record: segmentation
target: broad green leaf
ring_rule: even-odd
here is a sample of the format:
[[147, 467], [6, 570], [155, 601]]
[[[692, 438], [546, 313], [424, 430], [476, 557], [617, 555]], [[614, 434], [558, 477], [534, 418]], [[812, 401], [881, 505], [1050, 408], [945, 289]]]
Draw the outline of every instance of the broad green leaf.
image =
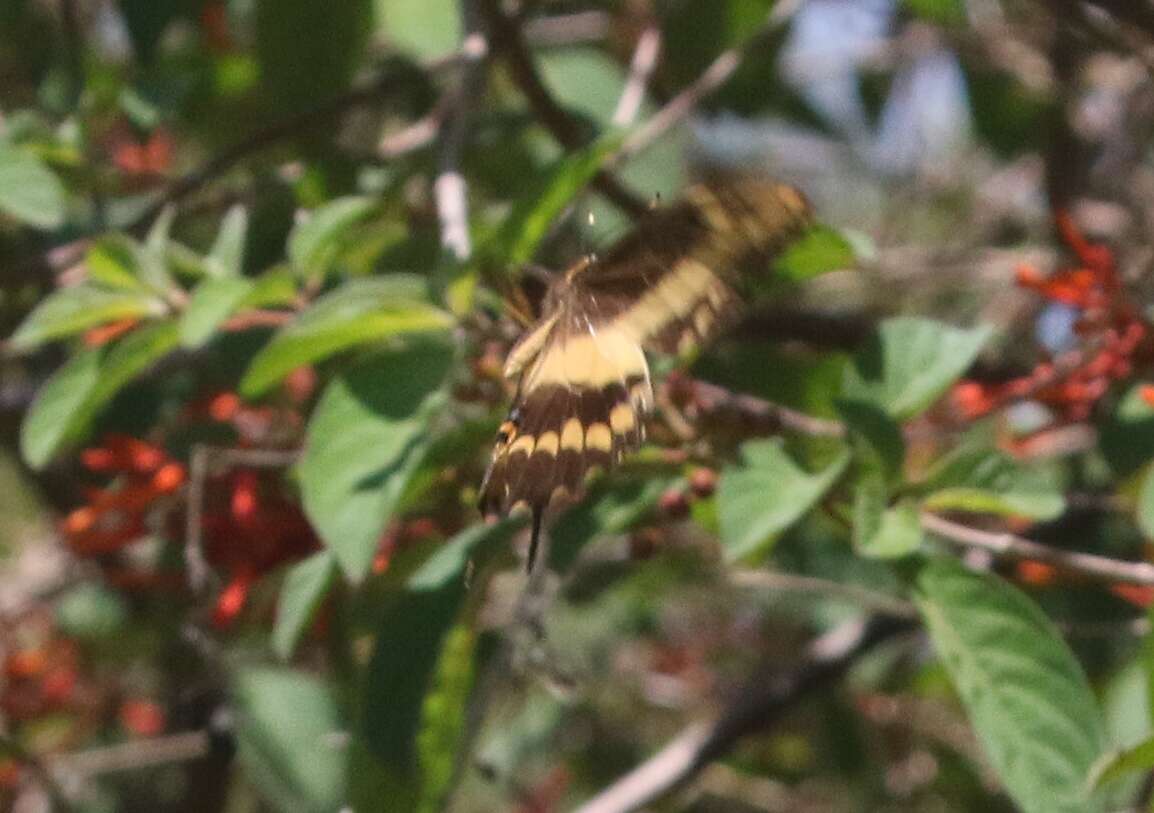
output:
[[1148, 772], [1154, 768], [1154, 737], [1123, 751], [1115, 751], [1105, 754], [1093, 768], [1089, 781], [1093, 787], [1101, 787], [1135, 772]]
[[0, 211], [21, 222], [45, 230], [59, 228], [64, 222], [67, 202], [64, 188], [55, 174], [33, 153], [0, 140]]
[[925, 319], [901, 317], [887, 320], [881, 324], [879, 332], [846, 370], [842, 393], [847, 400], [870, 402], [882, 408], [895, 419], [906, 420], [925, 410], [968, 369], [992, 333], [988, 327], [963, 330]]
[[871, 403], [839, 400], [836, 405], [838, 412], [846, 426], [855, 451], [855, 461], [860, 465], [866, 464], [878, 473], [886, 487], [893, 487], [901, 483], [905, 454], [905, 443], [900, 426], [881, 409]]
[[460, 13], [458, 4], [453, 0], [375, 0], [379, 22], [390, 45], [421, 60], [429, 60], [443, 57], [460, 47]]
[[142, 278], [158, 291], [166, 291], [175, 286], [169, 266], [169, 253], [174, 244], [170, 237], [172, 226], [176, 217], [176, 206], [169, 205], [163, 209], [152, 224], [142, 246], [137, 249], [138, 261]]
[[453, 325], [451, 315], [425, 302], [426, 290], [424, 281], [414, 276], [397, 274], [385, 277], [351, 280], [335, 291], [321, 298], [273, 337], [253, 360], [240, 385], [241, 392], [251, 397], [262, 393], [293, 370], [303, 365], [315, 363], [353, 346], [404, 334], [445, 332]]
[[110, 290], [88, 285], [79, 285], [60, 289], [52, 294], [31, 312], [12, 337], [11, 342], [16, 349], [23, 350], [34, 348], [45, 342], [66, 337], [109, 322], [162, 315], [167, 307], [160, 300], [143, 292]]
[[1065, 502], [1058, 472], [1041, 464], [1023, 465], [997, 450], [980, 444], [969, 443], [961, 446], [938, 462], [917, 490], [925, 495], [924, 508], [934, 511], [953, 510], [1009, 516], [1020, 516], [1040, 520], [1052, 519], [1063, 513]]
[[890, 507], [884, 507], [875, 522], [871, 516], [869, 526], [861, 521], [856, 510], [854, 517], [854, 547], [859, 554], [872, 558], [889, 559], [907, 556], [917, 551], [921, 546], [924, 535], [921, 525], [919, 507], [914, 501], [905, 500]]
[[445, 795], [451, 788], [459, 761], [459, 751], [466, 735], [469, 719], [468, 702], [474, 681], [474, 665], [478, 632], [469, 624], [463, 621], [451, 628], [445, 637], [430, 687], [422, 702], [422, 716], [417, 742], [418, 759], [421, 769], [422, 798], [418, 813], [439, 813], [445, 809]]
[[383, 530], [428, 446], [427, 423], [432, 410], [441, 402], [440, 392], [453, 359], [452, 347], [442, 343], [426, 342], [399, 349], [377, 352], [335, 378], [326, 389], [309, 422], [305, 454], [299, 466], [303, 501], [306, 512], [348, 577], [356, 583], [367, 573]]
[[595, 47], [580, 46], [561, 49], [552, 49], [540, 52], [536, 60], [543, 80], [559, 103], [603, 127], [609, 126], [624, 84], [625, 76], [621, 66], [603, 50]]
[[244, 257], [246, 235], [248, 227], [248, 214], [244, 206], [238, 204], [232, 207], [223, 220], [215, 242], [206, 259], [206, 267], [211, 275], [217, 277], [236, 277], [242, 273]]
[[487, 254], [512, 268], [529, 262], [551, 226], [598, 171], [607, 155], [620, 146], [624, 133], [612, 131], [584, 149], [568, 154], [556, 163], [539, 189], [523, 196], [486, 247]]
[[245, 303], [255, 287], [255, 283], [247, 278], [236, 276], [207, 277], [197, 285], [180, 320], [180, 332], [181, 344], [188, 348], [199, 348], [212, 339], [215, 331]]
[[233, 689], [234, 706], [237, 714], [236, 730], [239, 759], [246, 769], [246, 775], [275, 808], [286, 813], [332, 813], [342, 807], [347, 773], [346, 758], [341, 745], [345, 733], [334, 694], [317, 679], [289, 670], [249, 667], [237, 674]]
[[756, 440], [747, 442], [742, 448], [744, 466], [727, 468], [722, 474], [717, 491], [720, 536], [727, 560], [735, 560], [754, 552], [796, 522], [825, 494], [845, 468], [850, 455], [844, 454], [818, 474], [807, 473], [794, 463], [776, 440]]
[[[427, 698], [443, 649], [443, 643], [458, 614], [466, 593], [465, 570], [469, 560], [479, 565], [503, 548], [522, 523], [513, 519], [491, 525], [479, 524], [466, 529], [445, 544], [450, 554], [435, 555], [408, 579], [405, 592], [383, 617], [368, 672], [365, 693], [366, 703], [363, 723], [366, 740], [374, 752], [397, 774], [410, 775], [426, 766], [419, 764], [421, 757], [429, 755], [417, 743], [423, 720], [429, 725], [437, 725]], [[452, 701], [455, 705], [462, 700], [459, 691]]]
[[336, 199], [316, 209], [293, 228], [288, 239], [288, 256], [294, 267], [301, 273], [307, 275], [320, 275], [327, 271], [340, 252], [344, 239], [350, 228], [365, 220], [372, 214], [379, 204], [378, 199], [366, 197], [347, 197]]
[[283, 266], [279, 266], [270, 269], [255, 278], [251, 278], [254, 285], [250, 293], [243, 302], [243, 306], [256, 308], [288, 305], [294, 302], [298, 294], [298, 280], [291, 270]]
[[147, 287], [139, 277], [138, 248], [132, 239], [123, 235], [113, 234], [103, 237], [92, 245], [86, 253], [85, 266], [89, 279], [107, 288], [125, 291], [147, 291]]
[[301, 637], [314, 617], [336, 576], [337, 568], [331, 552], [323, 549], [289, 568], [278, 599], [277, 614], [271, 637], [274, 652], [283, 660], [289, 659]]
[[1027, 596], [991, 574], [971, 572], [951, 558], [929, 561], [917, 576], [915, 598], [933, 642], [955, 686], [988, 757], [1014, 801], [1027, 813], [1089, 813], [1102, 807], [1087, 794], [1089, 773], [1106, 748], [1105, 728], [1098, 704], [1077, 661], [1045, 614]]
[[796, 282], [801, 282], [826, 273], [852, 267], [856, 261], [852, 245], [840, 232], [827, 226], [818, 225], [811, 228], [799, 239], [791, 243], [774, 263], [777, 274], [785, 279]]
[[37, 470], [46, 464], [66, 440], [72, 415], [76, 414], [91, 395], [99, 379], [102, 349], [87, 349], [79, 352], [54, 374], [42, 387], [21, 425], [20, 444], [22, 457], [30, 467]]
[[165, 322], [137, 329], [113, 345], [82, 351], [52, 377], [44, 387], [25, 419], [21, 431], [21, 447], [24, 458], [32, 468], [40, 468], [65, 444], [83, 436], [98, 413], [122, 388], [177, 346], [178, 332], [175, 323]]

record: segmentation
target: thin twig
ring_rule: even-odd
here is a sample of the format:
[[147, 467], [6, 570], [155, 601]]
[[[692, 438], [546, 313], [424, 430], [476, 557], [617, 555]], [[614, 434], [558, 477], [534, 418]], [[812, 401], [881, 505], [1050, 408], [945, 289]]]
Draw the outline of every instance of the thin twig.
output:
[[1066, 572], [1101, 581], [1147, 586], [1154, 586], [1154, 563], [1118, 560], [1098, 555], [1061, 549], [1046, 545], [1009, 533], [984, 531], [946, 519], [934, 513], [924, 512], [921, 516], [922, 527], [927, 531], [954, 543], [987, 551], [996, 556], [1018, 560], [1032, 560], [1044, 563]]
[[53, 771], [90, 777], [111, 773], [201, 759], [209, 753], [211, 746], [210, 733], [203, 731], [192, 731], [164, 736], [134, 740], [114, 745], [63, 754], [51, 757], [48, 763]]
[[129, 225], [129, 230], [138, 231], [146, 227], [168, 206], [179, 202], [200, 188], [224, 174], [253, 154], [268, 148], [286, 139], [304, 134], [330, 122], [352, 108], [379, 100], [405, 87], [405, 82], [393, 74], [386, 74], [367, 86], [351, 90], [313, 109], [285, 119], [257, 132], [211, 158], [201, 166], [172, 182], [152, 205]]
[[[525, 97], [534, 116], [564, 148], [571, 150], [581, 149], [589, 144], [590, 138], [579, 121], [557, 103], [545, 85], [534, 64], [520, 27], [520, 21], [508, 17], [500, 7], [500, 0], [478, 0], [479, 7], [486, 19], [494, 50], [502, 55], [517, 86]], [[610, 201], [632, 217], [639, 217], [650, 209], [648, 202], [625, 187], [609, 173], [601, 171], [594, 177], [593, 186]]]
[[648, 84], [659, 57], [661, 49], [661, 34], [658, 26], [650, 26], [642, 31], [637, 41], [631, 62], [628, 77], [612, 118], [612, 122], [615, 126], [623, 128], [631, 125], [635, 120], [643, 102]]
[[783, 429], [813, 436], [841, 438], [845, 436], [845, 426], [839, 422], [812, 416], [751, 395], [735, 393], [720, 386], [696, 379], [689, 379], [688, 384], [692, 389], [694, 403], [705, 412], [737, 411], [745, 418], [767, 424], [772, 429]]
[[843, 599], [871, 612], [909, 619], [917, 618], [917, 608], [911, 603], [890, 595], [855, 585], [818, 577], [768, 570], [738, 570], [731, 573], [729, 577], [731, 583], [738, 587], [773, 592], [789, 592], [810, 593], [829, 598]]
[[776, 662], [755, 671], [747, 685], [721, 713], [709, 722], [692, 724], [654, 755], [577, 809], [575, 813], [626, 813], [653, 803], [688, 782], [712, 761], [727, 753], [742, 737], [755, 732], [764, 731], [801, 700], [828, 687], [842, 677], [859, 658], [878, 644], [912, 628], [908, 622], [884, 618], [848, 621], [812, 642], [800, 667], [783, 674]]
[[699, 77], [686, 87], [628, 137], [607, 164], [613, 167], [627, 160], [651, 145], [675, 125], [684, 119], [709, 95], [718, 89], [729, 80], [750, 52], [764, 45], [770, 38], [792, 15], [801, 4], [801, 0], [783, 0], [774, 4], [763, 26], [741, 44], [720, 54]]
[[441, 243], [459, 262], [468, 259], [472, 252], [468, 221], [467, 185], [460, 169], [461, 158], [470, 130], [471, 114], [484, 89], [489, 51], [488, 41], [480, 31], [480, 23], [474, 0], [461, 0], [461, 13], [465, 34], [461, 51], [464, 56], [460, 79], [449, 106], [449, 112], [441, 127], [438, 142], [438, 174], [434, 184], [434, 196], [441, 229]]

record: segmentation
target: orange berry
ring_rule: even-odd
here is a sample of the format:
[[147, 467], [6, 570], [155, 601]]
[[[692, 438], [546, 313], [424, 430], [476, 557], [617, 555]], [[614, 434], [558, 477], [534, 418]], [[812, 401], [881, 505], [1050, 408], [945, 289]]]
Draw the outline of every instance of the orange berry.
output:
[[208, 412], [211, 418], [219, 422], [228, 422], [236, 415], [242, 405], [239, 396], [231, 392], [227, 392], [216, 396], [210, 402], [208, 406]]
[[98, 519], [99, 514], [97, 510], [90, 506], [85, 506], [74, 510], [68, 514], [61, 524], [62, 531], [69, 535], [81, 533], [92, 528]]
[[72, 699], [78, 680], [76, 670], [70, 666], [61, 666], [53, 669], [44, 677], [40, 687], [42, 697], [46, 702], [57, 705], [66, 704]]
[[162, 466], [152, 478], [151, 484], [154, 489], [161, 493], [170, 493], [178, 489], [185, 481], [185, 469], [182, 464], [173, 462]]
[[26, 679], [38, 676], [43, 673], [47, 665], [47, 659], [43, 650], [39, 649], [27, 649], [14, 652], [8, 656], [5, 665], [5, 674], [12, 679]]
[[166, 723], [166, 716], [163, 709], [156, 703], [150, 700], [138, 699], [131, 699], [123, 702], [120, 707], [118, 715], [121, 725], [128, 731], [135, 735], [142, 737], [155, 737], [164, 731]]
[[80, 456], [82, 465], [91, 471], [100, 472], [108, 471], [114, 468], [116, 460], [115, 456], [111, 450], [104, 448], [97, 447], [83, 450]]
[[1048, 564], [1032, 560], [1025, 560], [1018, 563], [1016, 568], [1018, 579], [1023, 583], [1038, 587], [1047, 586], [1055, 580], [1056, 574], [1055, 568]]

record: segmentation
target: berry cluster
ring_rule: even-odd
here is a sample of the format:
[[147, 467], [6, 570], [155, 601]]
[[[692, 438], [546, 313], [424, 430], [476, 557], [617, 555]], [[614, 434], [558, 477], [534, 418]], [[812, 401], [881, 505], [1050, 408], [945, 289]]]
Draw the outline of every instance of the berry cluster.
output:
[[1050, 408], [1059, 423], [1073, 423], [1085, 420], [1113, 382], [1132, 376], [1135, 356], [1150, 330], [1121, 282], [1114, 254], [1108, 247], [1088, 242], [1067, 212], [1060, 211], [1055, 218], [1059, 235], [1078, 263], [1045, 277], [1033, 266], [1021, 265], [1016, 271], [1017, 285], [1035, 291], [1048, 301], [1072, 307], [1078, 314], [1073, 329], [1081, 341], [1081, 348], [1040, 363], [1026, 375], [1005, 382], [993, 383], [965, 380], [954, 386], [952, 403], [965, 420], [974, 420], [1020, 400], [1032, 400]]

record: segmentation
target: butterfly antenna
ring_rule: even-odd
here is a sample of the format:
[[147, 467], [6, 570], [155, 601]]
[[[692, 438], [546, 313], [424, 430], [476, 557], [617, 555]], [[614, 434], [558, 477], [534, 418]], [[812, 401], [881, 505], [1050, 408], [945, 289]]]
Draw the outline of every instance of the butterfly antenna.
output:
[[526, 564], [526, 572], [531, 574], [533, 572], [539, 548], [540, 539], [542, 530], [542, 524], [544, 509], [540, 507], [534, 507], [532, 515], [532, 522], [530, 544]]

